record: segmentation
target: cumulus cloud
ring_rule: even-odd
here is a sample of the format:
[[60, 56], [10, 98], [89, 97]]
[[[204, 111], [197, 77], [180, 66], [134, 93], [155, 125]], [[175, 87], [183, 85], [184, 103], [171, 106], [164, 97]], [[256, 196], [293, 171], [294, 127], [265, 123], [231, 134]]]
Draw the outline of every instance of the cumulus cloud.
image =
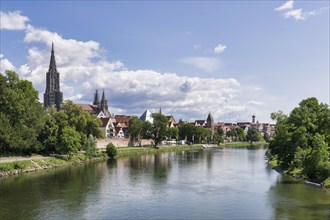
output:
[[[252, 89], [246, 88], [233, 78], [222, 79], [218, 78], [206, 78], [181, 76], [176, 73], [159, 72], [152, 70], [129, 70], [120, 60], [108, 61], [104, 50], [97, 41], [82, 41], [74, 39], [66, 39], [57, 33], [27, 25], [25, 32], [24, 43], [38, 43], [28, 49], [27, 62], [16, 69], [17, 73], [23, 78], [32, 81], [34, 86], [39, 92], [39, 97], [42, 101], [45, 88], [46, 75], [50, 59], [51, 45], [54, 41], [57, 68], [60, 73], [61, 89], [64, 94], [64, 98], [73, 100], [78, 103], [91, 102], [95, 89], [104, 89], [106, 94], [111, 112], [115, 114], [133, 114], [140, 115], [147, 108], [155, 112], [161, 107], [164, 114], [172, 114], [177, 120], [181, 118], [185, 120], [205, 119], [210, 111], [217, 121], [228, 121], [243, 120], [252, 112], [257, 112], [258, 100], [249, 103], [243, 100], [252, 100], [248, 96], [256, 92]], [[221, 62], [216, 57], [189, 57], [182, 60], [181, 62], [195, 67], [207, 72], [218, 70]], [[1, 55], [1, 67], [11, 69], [15, 66]]]
[[226, 47], [227, 46], [221, 44], [217, 45], [214, 49], [214, 54], [218, 55], [222, 53], [223, 53], [226, 48]]
[[7, 70], [11, 70], [15, 71], [16, 69], [14, 65], [9, 60], [5, 58], [3, 54], [0, 54], [0, 73], [3, 73], [4, 75], [6, 69]]
[[[306, 20], [308, 17], [317, 15], [321, 14], [324, 10], [329, 10], [329, 7], [323, 7], [316, 10], [308, 11], [306, 11], [300, 8], [301, 9], [294, 9], [293, 6], [294, 1], [288, 1], [279, 7], [274, 9], [276, 11], [280, 11], [284, 13], [282, 14], [284, 17], [285, 18], [292, 18], [298, 21], [299, 20]], [[283, 12], [284, 11], [286, 12]]]
[[27, 27], [25, 23], [29, 21], [29, 18], [25, 16], [22, 16], [20, 11], [6, 12], [0, 11], [0, 29], [13, 30], [23, 30]]
[[284, 16], [285, 18], [289, 18], [291, 17], [295, 19], [296, 20], [305, 20], [306, 18], [307, 17], [302, 14], [302, 9], [294, 9], [296, 10], [291, 10], [285, 13], [284, 12]]
[[179, 61], [184, 64], [190, 65], [196, 68], [209, 73], [213, 72], [219, 69], [221, 65], [220, 60], [214, 57], [186, 57]]
[[293, 8], [294, 1], [292, 0], [285, 2], [284, 4], [274, 9], [276, 11], [281, 11], [291, 9]]

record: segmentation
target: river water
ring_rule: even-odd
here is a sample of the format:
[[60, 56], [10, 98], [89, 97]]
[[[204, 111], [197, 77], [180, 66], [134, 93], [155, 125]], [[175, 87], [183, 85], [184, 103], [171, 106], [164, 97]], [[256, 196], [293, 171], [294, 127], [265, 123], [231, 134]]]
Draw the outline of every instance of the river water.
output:
[[305, 185], [302, 181], [281, 175], [267, 167], [264, 157], [265, 149], [252, 150], [244, 149], [208, 149], [182, 152], [171, 152], [122, 158], [116, 160], [77, 165], [14, 177], [0, 179], [0, 219], [281, 219], [330, 219], [330, 193], [320, 189]]

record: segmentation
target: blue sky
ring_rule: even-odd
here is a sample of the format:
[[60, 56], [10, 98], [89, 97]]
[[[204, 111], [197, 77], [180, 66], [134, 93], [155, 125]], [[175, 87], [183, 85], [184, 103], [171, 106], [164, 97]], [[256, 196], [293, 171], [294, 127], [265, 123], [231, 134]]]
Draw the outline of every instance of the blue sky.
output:
[[258, 121], [270, 122], [270, 112], [281, 110], [287, 113], [303, 99], [313, 96], [329, 104], [329, 1], [164, 1], [160, 2], [142, 1], [46, 1], [1, 1], [1, 70], [12, 68], [23, 78], [31, 80], [40, 93], [40, 100], [45, 89], [45, 76], [49, 62], [51, 41], [55, 43], [55, 54], [65, 99], [72, 99], [76, 102], [90, 102], [95, 89], [106, 89], [111, 112], [115, 114], [142, 114], [146, 108], [156, 111], [161, 106], [164, 114], [173, 114], [176, 119], [192, 120], [206, 118], [209, 111], [213, 114], [216, 121], [249, 121], [252, 114], [256, 114]]

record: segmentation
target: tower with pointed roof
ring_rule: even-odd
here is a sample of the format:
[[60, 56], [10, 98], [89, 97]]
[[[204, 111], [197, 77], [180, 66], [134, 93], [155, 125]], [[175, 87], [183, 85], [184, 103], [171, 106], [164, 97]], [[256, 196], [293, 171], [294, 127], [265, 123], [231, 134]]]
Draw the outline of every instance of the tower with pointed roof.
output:
[[49, 69], [47, 73], [46, 74], [46, 90], [44, 94], [44, 106], [46, 109], [52, 107], [56, 107], [57, 110], [59, 110], [62, 102], [63, 100], [63, 94], [60, 90], [60, 78], [58, 70], [57, 72], [55, 57], [54, 48], [54, 44], [52, 43], [51, 55]]
[[108, 105], [107, 101], [105, 97], [104, 88], [103, 91], [101, 101], [98, 106], [99, 106], [100, 110], [101, 111], [107, 116], [109, 117], [110, 115], [110, 113], [108, 109]]
[[94, 95], [94, 98], [93, 105], [99, 106], [100, 104], [98, 92], [97, 88]]
[[209, 113], [206, 122], [207, 120], [207, 127], [211, 129], [212, 135], [214, 132], [214, 130], [215, 128], [213, 116], [212, 117], [211, 113]]

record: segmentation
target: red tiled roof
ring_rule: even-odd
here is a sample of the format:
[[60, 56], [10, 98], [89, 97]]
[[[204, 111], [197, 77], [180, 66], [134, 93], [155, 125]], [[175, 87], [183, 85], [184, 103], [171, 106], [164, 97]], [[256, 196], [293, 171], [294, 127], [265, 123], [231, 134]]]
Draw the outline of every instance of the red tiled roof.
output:
[[102, 122], [102, 123], [101, 127], [106, 127], [110, 119], [109, 117], [107, 118], [100, 118]]
[[93, 112], [98, 110], [98, 106], [89, 104], [74, 104], [77, 106], [82, 108], [84, 112], [85, 111]]

